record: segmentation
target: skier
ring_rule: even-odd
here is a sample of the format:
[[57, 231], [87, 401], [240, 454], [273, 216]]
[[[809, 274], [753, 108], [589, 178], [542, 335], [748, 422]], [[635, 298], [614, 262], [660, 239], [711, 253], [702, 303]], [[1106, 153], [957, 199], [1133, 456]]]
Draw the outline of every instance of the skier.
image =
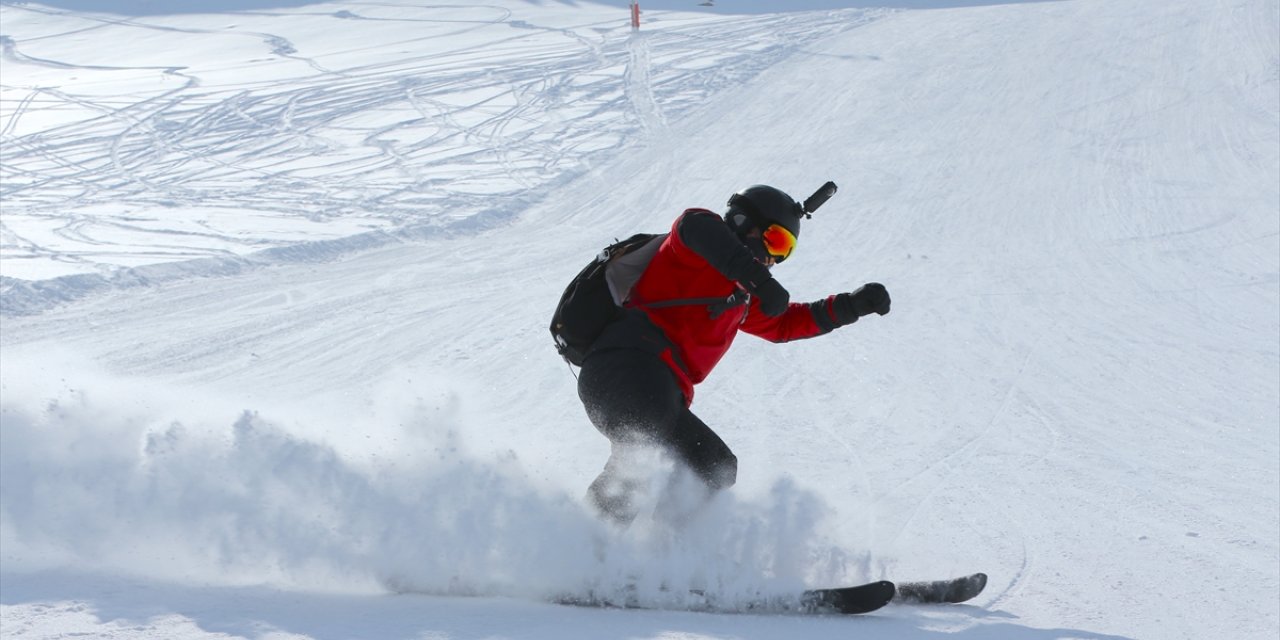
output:
[[696, 384], [702, 382], [727, 351], [740, 330], [777, 343], [822, 335], [871, 313], [888, 314], [891, 300], [885, 287], [877, 282], [809, 303], [791, 303], [788, 291], [770, 274], [770, 268], [790, 257], [799, 235], [801, 218], [807, 215], [801, 205], [781, 190], [756, 184], [731, 195], [724, 217], [706, 209], [688, 209], [680, 215], [632, 290], [622, 317], [608, 326], [587, 352], [578, 381], [578, 391], [591, 423], [612, 442], [610, 459], [588, 490], [589, 500], [607, 517], [625, 526], [637, 516], [638, 478], [628, 477], [629, 461], [642, 447], [657, 446], [697, 477], [710, 493], [734, 485], [737, 474], [737, 458], [723, 440], [690, 410]]

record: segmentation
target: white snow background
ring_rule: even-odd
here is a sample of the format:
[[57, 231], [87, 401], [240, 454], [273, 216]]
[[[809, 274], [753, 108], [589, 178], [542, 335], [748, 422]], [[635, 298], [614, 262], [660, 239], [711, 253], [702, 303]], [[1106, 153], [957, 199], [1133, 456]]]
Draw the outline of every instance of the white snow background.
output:
[[[827, 639], [1276, 638], [1280, 630], [1280, 4], [1273, 0], [888, 1], [646, 2], [642, 30], [631, 32], [625, 2], [208, 0], [200, 3], [52, 0], [0, 3], [0, 336], [0, 633], [4, 638], [341, 639]], [[545, 325], [564, 284], [604, 243], [640, 231], [663, 231], [685, 206], [720, 208], [731, 191], [761, 181], [803, 197], [829, 178], [842, 190], [804, 226], [796, 255], [774, 273], [800, 302], [881, 280], [894, 296], [894, 310], [814, 340], [774, 346], [745, 335], [699, 392], [693, 407], [739, 455], [739, 483], [678, 530], [646, 516], [623, 532], [596, 521], [581, 500], [609, 449], [579, 408], [573, 375], [555, 354]], [[575, 608], [547, 602], [565, 594], [627, 591], [646, 607], [693, 607], [685, 587], [706, 589], [723, 609], [805, 587], [946, 577], [988, 572], [988, 590], [966, 606], [892, 606], [862, 617]]]

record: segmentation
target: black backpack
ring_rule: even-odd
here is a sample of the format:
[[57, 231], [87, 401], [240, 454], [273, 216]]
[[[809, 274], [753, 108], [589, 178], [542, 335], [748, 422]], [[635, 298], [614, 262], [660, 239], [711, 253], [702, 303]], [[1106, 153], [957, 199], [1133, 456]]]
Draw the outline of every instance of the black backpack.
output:
[[667, 235], [641, 233], [609, 245], [568, 284], [555, 310], [550, 326], [557, 350], [564, 359], [574, 365], [581, 366], [588, 350], [608, 325], [621, 317], [623, 313], [622, 306], [629, 296], [631, 288], [643, 273]]

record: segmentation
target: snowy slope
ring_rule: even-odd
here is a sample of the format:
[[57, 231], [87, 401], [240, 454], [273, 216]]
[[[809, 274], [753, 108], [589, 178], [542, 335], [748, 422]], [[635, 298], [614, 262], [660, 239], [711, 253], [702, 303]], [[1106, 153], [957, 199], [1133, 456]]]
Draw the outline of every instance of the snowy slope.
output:
[[[881, 12], [830, 1], [817, 11], [772, 14], [648, 13], [646, 29], [632, 36], [617, 5], [495, 0], [463, 9], [423, 3], [283, 3], [246, 12], [113, 18], [4, 3], [2, 385], [0, 460], [0, 623], [5, 637], [217, 638], [850, 638], [1274, 638], [1280, 627], [1280, 13], [1277, 2], [1054, 2]], [[685, 206], [719, 206], [734, 188], [764, 181], [803, 195], [830, 178], [842, 192], [805, 226], [798, 255], [775, 273], [799, 301], [882, 280], [894, 294], [894, 311], [813, 341], [775, 347], [744, 337], [699, 392], [693, 408], [727, 440], [742, 461], [739, 484], [678, 535], [648, 521], [622, 533], [593, 521], [578, 500], [607, 455], [544, 331], [562, 284], [607, 240], [663, 227]], [[683, 585], [711, 585], [726, 602], [818, 584], [936, 577], [981, 570], [992, 575], [988, 591], [969, 607], [889, 609], [858, 619], [573, 609], [539, 602], [560, 593], [634, 583], [647, 604], [667, 604]], [[387, 595], [388, 580], [432, 595]]]

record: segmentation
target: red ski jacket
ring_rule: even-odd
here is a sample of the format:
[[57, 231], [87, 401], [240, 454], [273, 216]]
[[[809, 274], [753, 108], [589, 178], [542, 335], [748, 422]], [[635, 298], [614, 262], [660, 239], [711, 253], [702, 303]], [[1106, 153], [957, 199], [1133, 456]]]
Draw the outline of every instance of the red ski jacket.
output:
[[[632, 290], [627, 306], [644, 312], [650, 322], [662, 332], [670, 344], [659, 353], [676, 375], [684, 391], [686, 403], [692, 403], [695, 385], [703, 381], [728, 350], [740, 330], [776, 343], [812, 337], [830, 332], [836, 325], [830, 298], [810, 303], [791, 303], [785, 313], [771, 318], [760, 310], [758, 301], [748, 294], [751, 284], [770, 277], [767, 267], [752, 258], [749, 251], [730, 230], [719, 215], [703, 209], [689, 209], [681, 215]], [[669, 302], [700, 299], [722, 300], [715, 304], [673, 304]]]

